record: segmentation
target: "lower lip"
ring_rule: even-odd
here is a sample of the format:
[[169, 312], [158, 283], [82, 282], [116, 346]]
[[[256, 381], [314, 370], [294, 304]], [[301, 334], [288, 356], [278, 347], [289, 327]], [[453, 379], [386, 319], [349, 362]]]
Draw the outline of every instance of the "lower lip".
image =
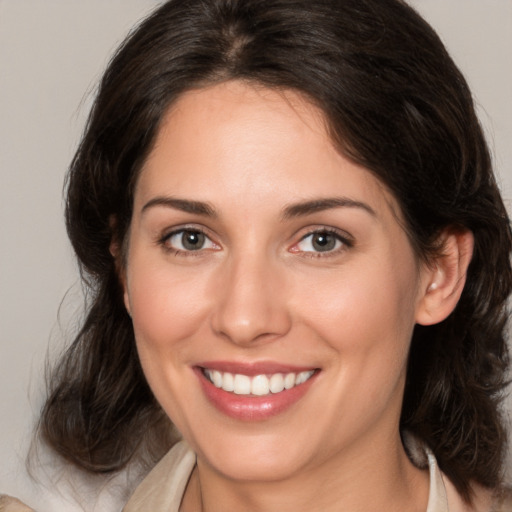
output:
[[277, 415], [283, 412], [299, 401], [307, 392], [316, 378], [318, 372], [305, 382], [288, 390], [273, 394], [273, 393], [263, 396], [239, 395], [229, 392], [223, 390], [214, 386], [204, 375], [200, 368], [195, 368], [196, 375], [197, 374], [203, 390], [206, 396], [209, 400], [219, 411], [232, 418], [244, 421], [261, 421]]

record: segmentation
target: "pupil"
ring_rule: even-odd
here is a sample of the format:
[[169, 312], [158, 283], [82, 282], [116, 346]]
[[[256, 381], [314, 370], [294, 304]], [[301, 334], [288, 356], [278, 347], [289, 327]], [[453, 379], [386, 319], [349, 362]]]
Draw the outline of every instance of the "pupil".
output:
[[325, 252], [334, 249], [336, 241], [334, 236], [330, 234], [324, 233], [314, 234], [313, 243], [313, 247], [318, 251]]
[[188, 231], [183, 233], [182, 240], [183, 247], [188, 250], [197, 250], [201, 249], [204, 244], [205, 235], [203, 233], [197, 232]]

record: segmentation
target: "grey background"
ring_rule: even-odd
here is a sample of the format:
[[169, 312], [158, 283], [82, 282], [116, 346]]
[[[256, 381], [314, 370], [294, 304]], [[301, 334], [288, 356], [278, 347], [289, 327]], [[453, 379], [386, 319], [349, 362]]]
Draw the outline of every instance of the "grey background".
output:
[[[24, 459], [43, 393], [43, 372], [48, 345], [56, 354], [76, 328], [76, 315], [81, 313], [81, 294], [74, 261], [64, 231], [62, 191], [64, 174], [78, 141], [97, 81], [112, 52], [133, 24], [160, 2], [147, 0], [0, 0], [0, 365], [0, 490], [24, 499], [41, 512], [82, 510], [65, 501], [50, 481], [35, 483], [27, 475]], [[489, 139], [503, 193], [509, 207], [512, 196], [512, 0], [413, 0], [413, 4], [438, 31], [472, 86], [481, 119]], [[115, 499], [104, 492], [96, 503], [96, 510], [116, 510]], [[74, 489], [75, 494], [96, 493], [94, 481]], [[55, 469], [49, 457], [42, 456], [48, 475]], [[510, 397], [507, 406], [512, 409]]]

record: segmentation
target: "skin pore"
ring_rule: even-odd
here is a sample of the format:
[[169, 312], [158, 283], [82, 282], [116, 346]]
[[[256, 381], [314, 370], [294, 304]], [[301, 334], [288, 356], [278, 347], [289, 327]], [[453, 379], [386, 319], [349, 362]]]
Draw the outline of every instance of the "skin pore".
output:
[[[123, 279], [126, 306], [132, 316], [139, 355], [145, 375], [156, 398], [198, 456], [182, 505], [182, 512], [239, 510], [268, 512], [426, 510], [429, 475], [411, 465], [400, 441], [399, 424], [409, 343], [415, 323], [440, 322], [456, 305], [471, 254], [471, 235], [445, 233], [446, 256], [431, 266], [420, 264], [396, 215], [399, 209], [395, 200], [372, 174], [339, 154], [328, 138], [320, 112], [295, 92], [281, 92], [233, 81], [184, 93], [164, 117], [156, 142], [137, 183]], [[241, 396], [215, 388], [205, 373], [210, 368], [233, 374], [286, 373], [286, 368], [308, 370], [313, 376], [293, 389], [265, 397]]]

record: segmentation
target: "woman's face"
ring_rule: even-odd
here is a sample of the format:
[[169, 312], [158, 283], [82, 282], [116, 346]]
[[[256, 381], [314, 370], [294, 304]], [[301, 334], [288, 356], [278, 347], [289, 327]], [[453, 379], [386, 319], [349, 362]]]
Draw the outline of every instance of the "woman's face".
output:
[[294, 92], [280, 92], [232, 82], [185, 93], [166, 114], [154, 147], [137, 182], [124, 279], [126, 304], [131, 313], [142, 367], [156, 398], [206, 466], [230, 478], [256, 480], [278, 479], [343, 459], [353, 461], [397, 438], [409, 343], [427, 283], [425, 275], [398, 220], [400, 214], [395, 200], [372, 174], [339, 154], [330, 143], [321, 114]]

